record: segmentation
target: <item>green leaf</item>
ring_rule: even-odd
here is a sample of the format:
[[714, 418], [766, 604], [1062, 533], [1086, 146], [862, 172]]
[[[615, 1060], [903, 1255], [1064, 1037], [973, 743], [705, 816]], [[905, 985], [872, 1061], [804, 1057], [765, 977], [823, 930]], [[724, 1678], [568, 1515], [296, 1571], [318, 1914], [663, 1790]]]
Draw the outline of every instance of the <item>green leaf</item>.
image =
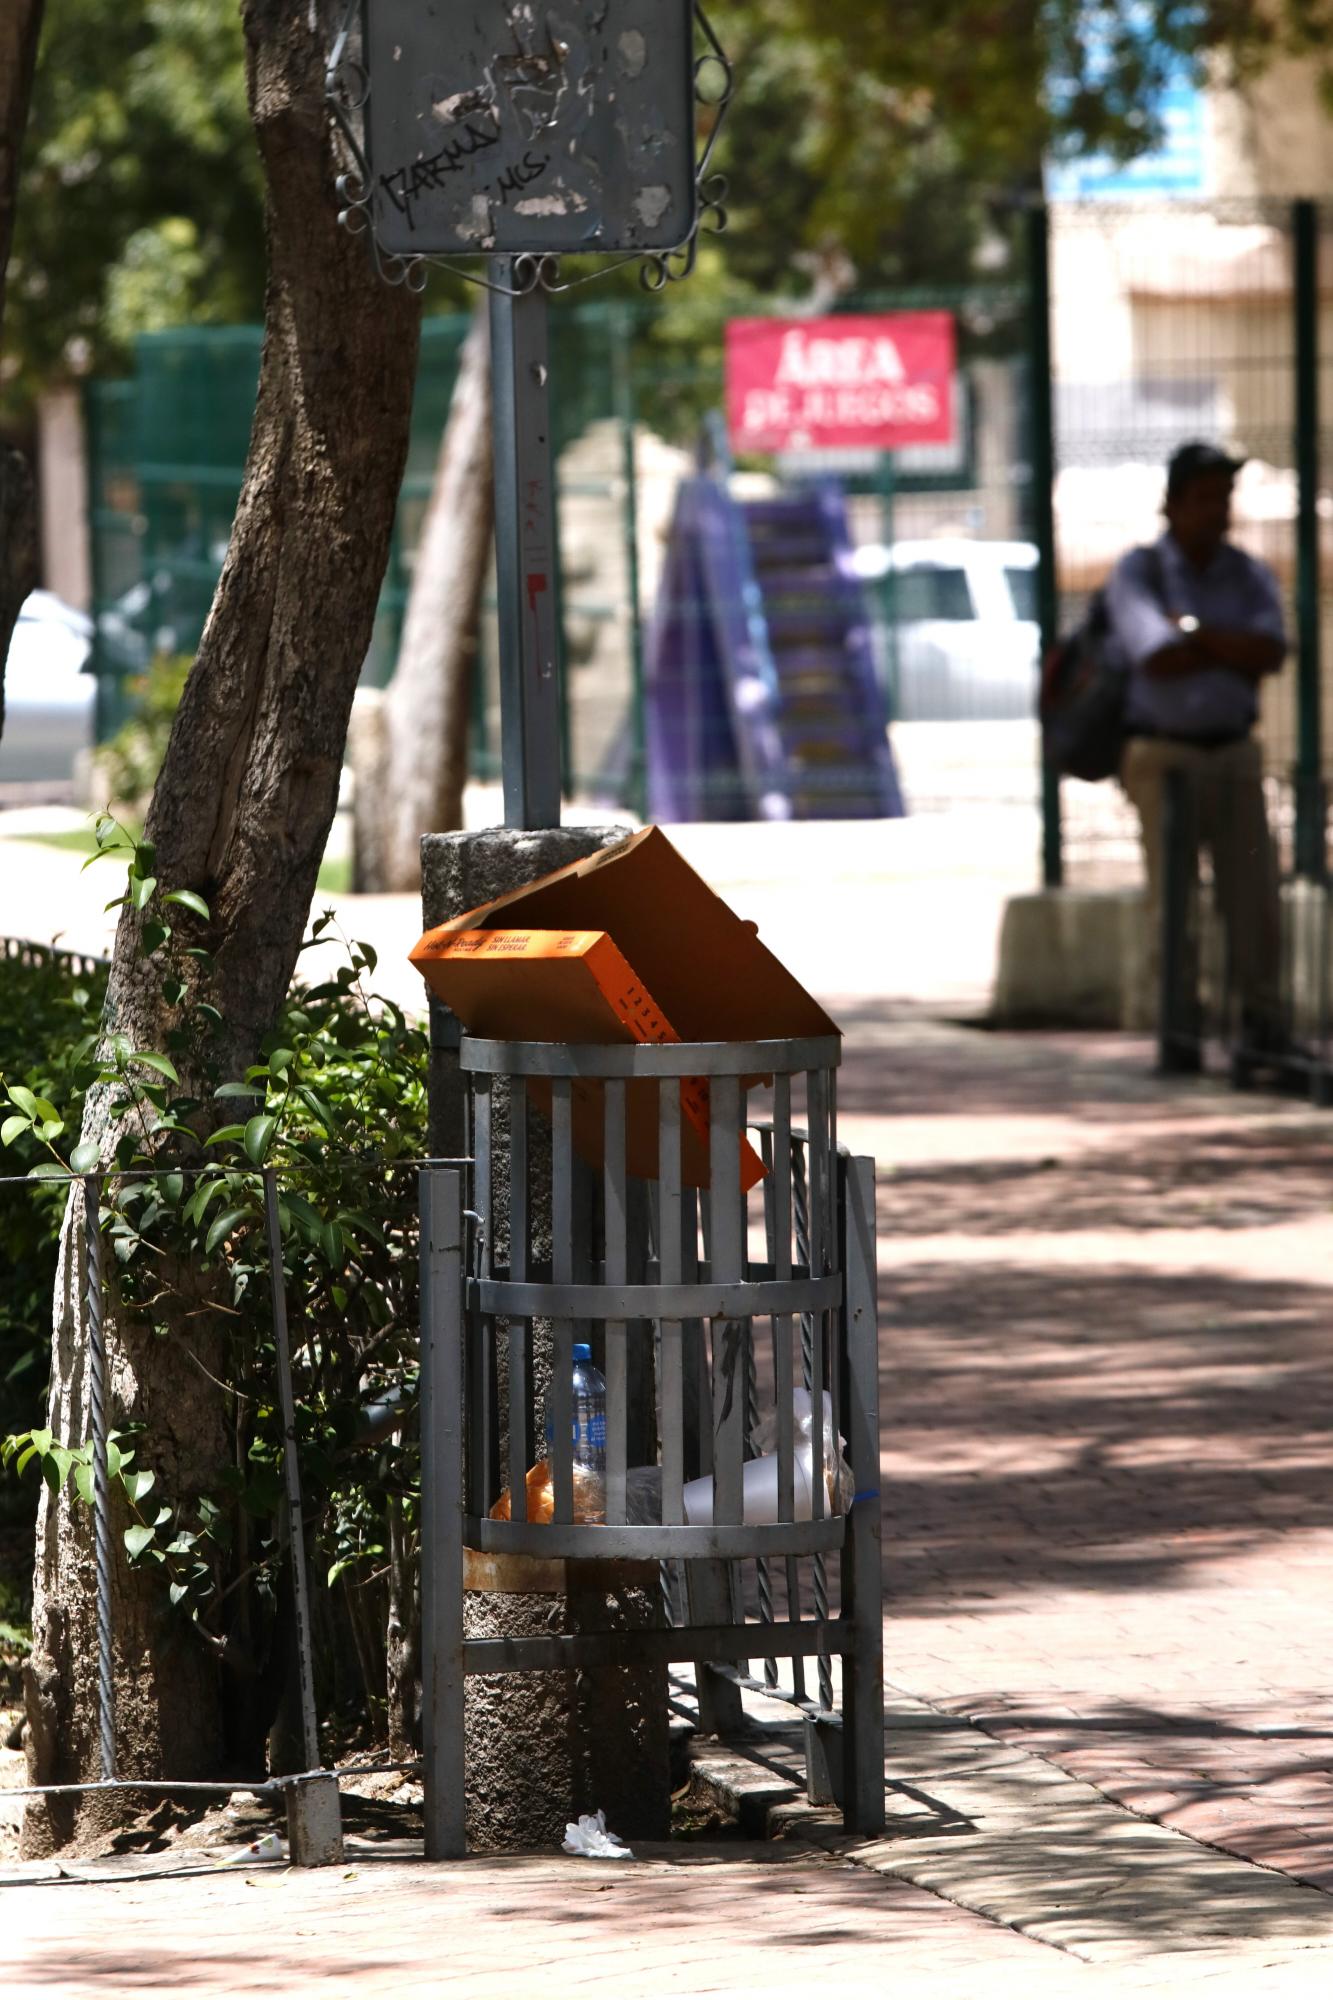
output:
[[68, 1170], [62, 1165], [55, 1162], [45, 1162], [31, 1169], [26, 1178], [38, 1180], [65, 1180], [69, 1178]]
[[246, 1127], [238, 1123], [219, 1128], [204, 1141], [205, 1145], [209, 1146], [219, 1143], [243, 1140]]
[[275, 1050], [268, 1058], [269, 1069], [274, 1076], [283, 1077], [296, 1059], [296, 1051], [283, 1047]]
[[376, 970], [378, 962], [378, 954], [372, 945], [363, 941], [357, 941], [356, 950], [361, 954], [367, 967], [372, 973]]
[[245, 1127], [243, 1143], [246, 1154], [257, 1166], [262, 1166], [277, 1123], [277, 1118], [272, 1114], [259, 1114], [251, 1119]]
[[134, 1470], [127, 1475], [122, 1475], [124, 1489], [131, 1503], [135, 1505], [152, 1490], [155, 1483], [155, 1474], [150, 1469]]
[[215, 1220], [209, 1230], [205, 1243], [205, 1256], [211, 1255], [237, 1226], [248, 1219], [248, 1211], [239, 1208], [227, 1211]]
[[168, 892], [163, 898], [164, 902], [178, 904], [188, 909], [207, 922], [210, 918], [210, 908], [203, 898], [194, 891], [186, 889]]
[[151, 875], [142, 876], [132, 873], [130, 884], [130, 897], [135, 910], [142, 912], [150, 901], [157, 887], [157, 878]]
[[327, 1132], [333, 1132], [335, 1122], [332, 1113], [327, 1105], [316, 1092], [306, 1085], [298, 1086], [297, 1095], [324, 1127]]
[[78, 1174], [89, 1174], [96, 1170], [100, 1162], [100, 1149], [96, 1142], [88, 1141], [81, 1143], [73, 1149], [70, 1159], [71, 1169]]
[[75, 1487], [79, 1497], [86, 1505], [92, 1506], [94, 1495], [94, 1476], [91, 1464], [81, 1462], [75, 1466], [74, 1477]]
[[40, 1117], [38, 1101], [34, 1094], [23, 1085], [14, 1085], [9, 1088], [8, 1095], [11, 1101], [26, 1115], [30, 1122], [36, 1122]]
[[24, 1114], [16, 1114], [6, 1119], [0, 1127], [0, 1143], [8, 1147], [18, 1136], [31, 1130], [32, 1120]]
[[143, 953], [150, 957], [165, 945], [172, 935], [171, 927], [157, 919], [152, 919], [144, 924], [141, 934], [141, 942]]
[[212, 1093], [216, 1099], [240, 1097], [252, 1099], [259, 1094], [250, 1083], [229, 1082], [220, 1086]]
[[178, 1606], [184, 1598], [188, 1595], [189, 1589], [188, 1583], [178, 1582], [172, 1582], [169, 1586], [169, 1600], [173, 1607]]
[[174, 1065], [167, 1056], [154, 1052], [138, 1052], [133, 1059], [140, 1065], [150, 1068], [174, 1083], [179, 1084], [180, 1078]]
[[216, 1197], [223, 1192], [223, 1182], [219, 1179], [201, 1181], [185, 1210], [186, 1219], [196, 1225], [201, 1222], [206, 1211]]
[[135, 1525], [126, 1529], [124, 1533], [124, 1543], [131, 1561], [138, 1559], [153, 1543], [155, 1531], [151, 1526]]

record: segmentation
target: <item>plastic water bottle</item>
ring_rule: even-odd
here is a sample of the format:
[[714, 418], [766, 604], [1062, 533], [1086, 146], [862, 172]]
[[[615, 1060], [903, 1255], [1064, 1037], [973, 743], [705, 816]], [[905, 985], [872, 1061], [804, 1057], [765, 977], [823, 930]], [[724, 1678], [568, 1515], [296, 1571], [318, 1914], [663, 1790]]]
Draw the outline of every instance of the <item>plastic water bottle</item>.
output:
[[[606, 1458], [606, 1386], [604, 1376], [593, 1366], [591, 1346], [578, 1341], [573, 1347], [572, 1392], [572, 1459], [575, 1470], [576, 1518], [599, 1519], [604, 1517]], [[554, 1418], [548, 1414], [545, 1435], [549, 1457], [554, 1440]], [[585, 1503], [580, 1506], [580, 1492]]]
[[593, 1365], [591, 1347], [585, 1343], [575, 1343], [573, 1349], [572, 1395], [573, 1413], [573, 1460], [595, 1475], [604, 1485], [606, 1466], [606, 1385], [604, 1377]]

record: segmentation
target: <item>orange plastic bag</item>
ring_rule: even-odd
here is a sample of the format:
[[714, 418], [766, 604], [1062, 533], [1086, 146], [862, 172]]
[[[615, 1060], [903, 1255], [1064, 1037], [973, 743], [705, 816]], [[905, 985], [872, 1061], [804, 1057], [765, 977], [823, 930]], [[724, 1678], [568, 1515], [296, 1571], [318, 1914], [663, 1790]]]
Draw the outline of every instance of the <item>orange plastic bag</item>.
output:
[[[573, 1467], [573, 1519], [578, 1524], [601, 1523], [605, 1518], [605, 1496], [601, 1481], [587, 1468], [576, 1462]], [[540, 1459], [526, 1473], [527, 1518], [530, 1523], [548, 1524], [552, 1521], [554, 1506], [552, 1471], [548, 1461]], [[512, 1517], [510, 1490], [506, 1488], [490, 1510], [490, 1519], [507, 1522]]]

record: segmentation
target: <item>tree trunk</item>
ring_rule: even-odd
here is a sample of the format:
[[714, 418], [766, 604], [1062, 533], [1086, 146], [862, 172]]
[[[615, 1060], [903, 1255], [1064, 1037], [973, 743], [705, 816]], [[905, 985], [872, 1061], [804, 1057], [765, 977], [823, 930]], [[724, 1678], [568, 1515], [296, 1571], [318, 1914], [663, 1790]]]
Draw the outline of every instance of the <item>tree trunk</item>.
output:
[[461, 827], [480, 601], [489, 563], [493, 522], [493, 469], [487, 317], [480, 310], [465, 343], [418, 550], [395, 674], [376, 714], [369, 717], [355, 764], [356, 886], [360, 891], [419, 892], [421, 835]]
[[[44, 0], [8, 0], [0, 20], [0, 336], [3, 332], [8, 262], [13, 238], [20, 153], [27, 123]], [[30, 470], [20, 453], [0, 450], [0, 735], [4, 726], [4, 670], [14, 626], [23, 602], [38, 581], [35, 497]]]
[[[269, 267], [264, 353], [248, 462], [227, 559], [155, 790], [146, 829], [163, 887], [197, 890], [212, 912], [198, 939], [213, 952], [197, 991], [219, 1009], [225, 1073], [239, 1077], [274, 1020], [292, 976], [333, 814], [352, 699], [370, 637], [407, 446], [419, 331], [417, 298], [379, 283], [364, 248], [337, 225], [337, 153], [323, 99], [325, 69], [345, 0], [244, 0], [251, 109], [266, 176]], [[228, 1753], [232, 1685], [224, 1663], [133, 1576], [117, 1578], [117, 1763], [135, 1776], [218, 1777]], [[96, 1768], [95, 1649], [88, 1512], [64, 1491], [58, 1500], [43, 1491], [34, 1590], [34, 1647], [28, 1678], [32, 1782], [48, 1784], [85, 1776]], [[141, 1455], [173, 1501], [210, 1488], [230, 1449], [222, 1392], [204, 1374], [223, 1339], [206, 1314], [192, 1317], [188, 1342], [202, 1367], [173, 1345], [109, 1326], [112, 1422], [146, 1422]], [[89, 1435], [84, 1326], [72, 1272], [82, 1212], [76, 1196], [66, 1217], [56, 1307], [50, 1422], [56, 1438], [75, 1445]], [[139, 1048], [162, 1049], [169, 1026], [160, 975], [138, 951], [142, 918], [126, 905], [117, 937], [105, 1021]], [[99, 1801], [77, 1816], [61, 1800], [29, 1809], [24, 1851], [39, 1854], [83, 1832]], [[90, 1097], [84, 1137], [102, 1137], [110, 1110], [104, 1095]]]

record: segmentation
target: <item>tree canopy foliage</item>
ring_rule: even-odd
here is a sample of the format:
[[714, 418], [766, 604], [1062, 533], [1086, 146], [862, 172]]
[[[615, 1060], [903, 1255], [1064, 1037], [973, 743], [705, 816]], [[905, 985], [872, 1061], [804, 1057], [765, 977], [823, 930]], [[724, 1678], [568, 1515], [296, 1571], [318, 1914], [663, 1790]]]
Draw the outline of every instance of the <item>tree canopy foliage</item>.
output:
[[[738, 89], [719, 163], [729, 175], [734, 224], [725, 261], [728, 283], [745, 291], [794, 294], [968, 277], [980, 256], [1002, 259], [1014, 200], [1035, 188], [1043, 156], [1054, 143], [1131, 155], [1153, 142], [1162, 87], [1182, 63], [1216, 74], [1247, 74], [1278, 52], [1325, 52], [1333, 38], [1333, 16], [1322, 0], [898, 0], [890, 9], [854, 0], [710, 0], [713, 21], [736, 66]], [[239, 0], [49, 0], [20, 195], [7, 342], [8, 401], [64, 373], [112, 365], [136, 333], [169, 324], [258, 318], [262, 304], [260, 176], [246, 110]], [[720, 268], [704, 263], [702, 287], [721, 283]]]
[[242, 32], [238, 0], [48, 0], [27, 135], [10, 272], [4, 370], [0, 390], [10, 402], [60, 376], [108, 366], [136, 333], [179, 322], [256, 319], [262, 310], [264, 255], [259, 165], [246, 105]]
[[735, 209], [727, 262], [736, 274], [760, 286], [791, 288], [793, 276], [835, 287], [965, 278], [978, 254], [999, 257], [1013, 205], [1040, 185], [1041, 162], [1054, 147], [1132, 157], [1159, 139], [1163, 88], [1183, 72], [1223, 82], [1244, 79], [1280, 53], [1325, 55], [1333, 43], [1333, 13], [1319, 0], [896, 0], [892, 7], [866, 6], [859, 0], [719, 0], [711, 12], [736, 66], [738, 89], [723, 150]]

